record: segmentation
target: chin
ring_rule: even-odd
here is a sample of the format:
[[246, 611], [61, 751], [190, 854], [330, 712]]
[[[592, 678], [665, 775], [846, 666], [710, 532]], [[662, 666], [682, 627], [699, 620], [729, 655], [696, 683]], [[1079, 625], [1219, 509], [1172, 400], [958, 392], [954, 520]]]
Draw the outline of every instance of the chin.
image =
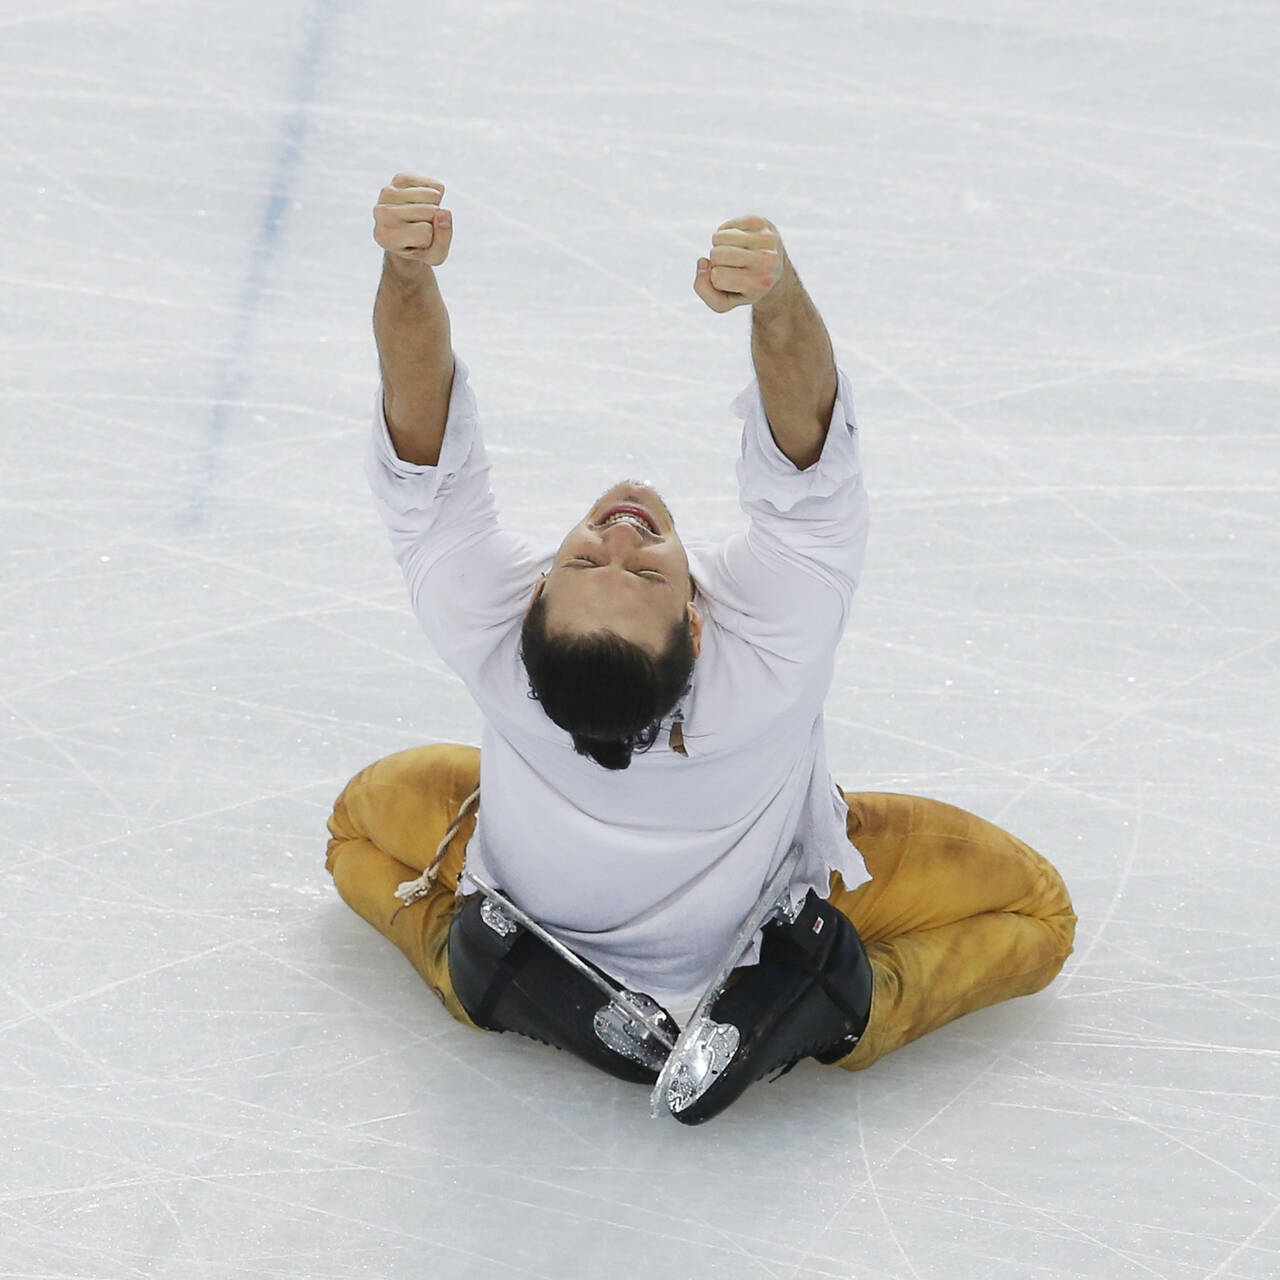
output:
[[601, 496], [616, 499], [621, 495], [642, 495], [662, 501], [660, 493], [655, 487], [646, 481], [635, 478], [627, 478], [617, 482]]
[[632, 501], [651, 509], [655, 507], [674, 525], [674, 518], [659, 490], [647, 482], [642, 480], [632, 478], [620, 481], [604, 492], [593, 505], [592, 510], [596, 511], [607, 505]]

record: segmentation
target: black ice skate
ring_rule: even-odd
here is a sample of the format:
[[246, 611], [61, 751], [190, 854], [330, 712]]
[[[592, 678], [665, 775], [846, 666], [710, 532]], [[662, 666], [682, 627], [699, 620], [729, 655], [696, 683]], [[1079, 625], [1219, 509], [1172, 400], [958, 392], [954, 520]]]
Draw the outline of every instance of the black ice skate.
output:
[[497, 891], [485, 885], [482, 892], [470, 898], [453, 919], [448, 940], [449, 968], [455, 992], [474, 1023], [492, 1031], [513, 1031], [567, 1051], [619, 1079], [653, 1084], [680, 1032], [672, 1017], [647, 995], [624, 990], [545, 931]]
[[677, 1120], [696, 1125], [720, 1113], [743, 1093], [750, 1084], [773, 1070], [783, 1074], [806, 1056], [831, 1064], [848, 1054], [859, 1041], [869, 1018], [872, 989], [871, 969], [856, 929], [836, 908], [810, 891], [795, 918], [783, 917], [763, 926], [759, 963], [739, 970], [735, 980], [716, 998], [698, 1026], [685, 1028], [691, 1039], [682, 1060], [668, 1072], [666, 1102]]

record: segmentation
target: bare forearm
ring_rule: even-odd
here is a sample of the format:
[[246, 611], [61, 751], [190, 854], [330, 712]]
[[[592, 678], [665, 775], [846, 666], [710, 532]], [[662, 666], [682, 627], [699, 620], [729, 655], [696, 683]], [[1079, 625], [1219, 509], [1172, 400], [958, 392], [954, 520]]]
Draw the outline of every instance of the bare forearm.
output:
[[374, 329], [384, 385], [384, 410], [395, 451], [404, 461], [433, 466], [438, 463], [446, 426], [454, 372], [449, 319], [433, 270], [447, 259], [452, 237], [452, 214], [441, 206], [445, 186], [433, 178], [401, 173], [382, 189], [374, 209], [374, 240], [384, 251], [382, 274], [374, 306]]
[[397, 454], [406, 461], [434, 465], [438, 462], [448, 411], [454, 366], [448, 313], [431, 266], [386, 255], [374, 309], [374, 328], [384, 388], [384, 410]]
[[789, 261], [781, 278], [752, 309], [751, 353], [768, 420], [779, 449], [801, 470], [813, 465], [821, 455], [837, 393], [837, 375], [832, 348], [826, 327]]
[[699, 259], [694, 290], [713, 311], [722, 313], [742, 305], [752, 305], [752, 357], [768, 420], [778, 447], [799, 470], [815, 464], [822, 452], [839, 385], [830, 340], [823, 322], [790, 263], [775, 225], [758, 215], [748, 215], [722, 223], [713, 236], [710, 256]]

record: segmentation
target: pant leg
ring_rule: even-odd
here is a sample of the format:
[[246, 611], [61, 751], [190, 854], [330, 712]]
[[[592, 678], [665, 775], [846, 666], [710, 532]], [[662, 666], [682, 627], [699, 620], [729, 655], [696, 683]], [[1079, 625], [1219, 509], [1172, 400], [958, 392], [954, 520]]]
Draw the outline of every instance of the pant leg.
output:
[[1010, 998], [1039, 991], [1056, 976], [1071, 951], [1076, 919], [1063, 879], [1046, 859], [999, 827], [951, 805], [929, 799], [883, 793], [847, 793], [849, 838], [862, 854], [873, 880], [851, 892], [834, 876], [830, 900], [852, 921], [866, 944], [874, 980], [870, 1022], [858, 1047], [838, 1065], [850, 1070], [863, 1069], [898, 1048], [964, 1014]]
[[371, 925], [396, 945], [458, 1021], [474, 1026], [453, 991], [447, 964], [448, 931], [455, 911], [455, 893], [467, 842], [476, 826], [474, 814], [468, 815], [450, 842], [434, 885], [425, 897], [406, 907], [393, 894], [398, 885], [415, 878], [428, 866], [462, 802], [479, 784], [479, 750], [473, 747], [439, 744], [406, 750], [379, 760], [356, 775], [338, 798], [328, 825], [331, 834], [326, 863], [342, 898]]

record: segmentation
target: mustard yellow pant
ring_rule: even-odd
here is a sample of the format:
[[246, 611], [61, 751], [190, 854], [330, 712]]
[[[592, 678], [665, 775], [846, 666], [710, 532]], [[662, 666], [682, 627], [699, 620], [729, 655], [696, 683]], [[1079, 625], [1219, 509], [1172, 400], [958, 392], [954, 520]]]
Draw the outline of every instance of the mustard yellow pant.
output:
[[[895, 1049], [969, 1012], [1044, 988], [1057, 974], [1071, 951], [1076, 918], [1060, 875], [1042, 856], [998, 827], [956, 807], [928, 799], [885, 793], [844, 793], [849, 806], [848, 835], [866, 862], [872, 881], [851, 891], [834, 875], [829, 900], [851, 920], [866, 945], [875, 978], [870, 1022], [857, 1048], [838, 1065], [850, 1070], [863, 1069]], [[417, 877], [430, 861], [462, 802], [478, 784], [479, 750], [442, 743], [403, 751], [375, 762], [352, 779], [334, 805], [326, 864], [344, 901], [400, 949], [457, 1020], [474, 1026], [453, 992], [447, 964], [447, 941], [466, 844], [474, 828], [474, 815], [466, 818], [449, 844], [434, 889], [408, 908], [393, 896], [397, 885]]]

